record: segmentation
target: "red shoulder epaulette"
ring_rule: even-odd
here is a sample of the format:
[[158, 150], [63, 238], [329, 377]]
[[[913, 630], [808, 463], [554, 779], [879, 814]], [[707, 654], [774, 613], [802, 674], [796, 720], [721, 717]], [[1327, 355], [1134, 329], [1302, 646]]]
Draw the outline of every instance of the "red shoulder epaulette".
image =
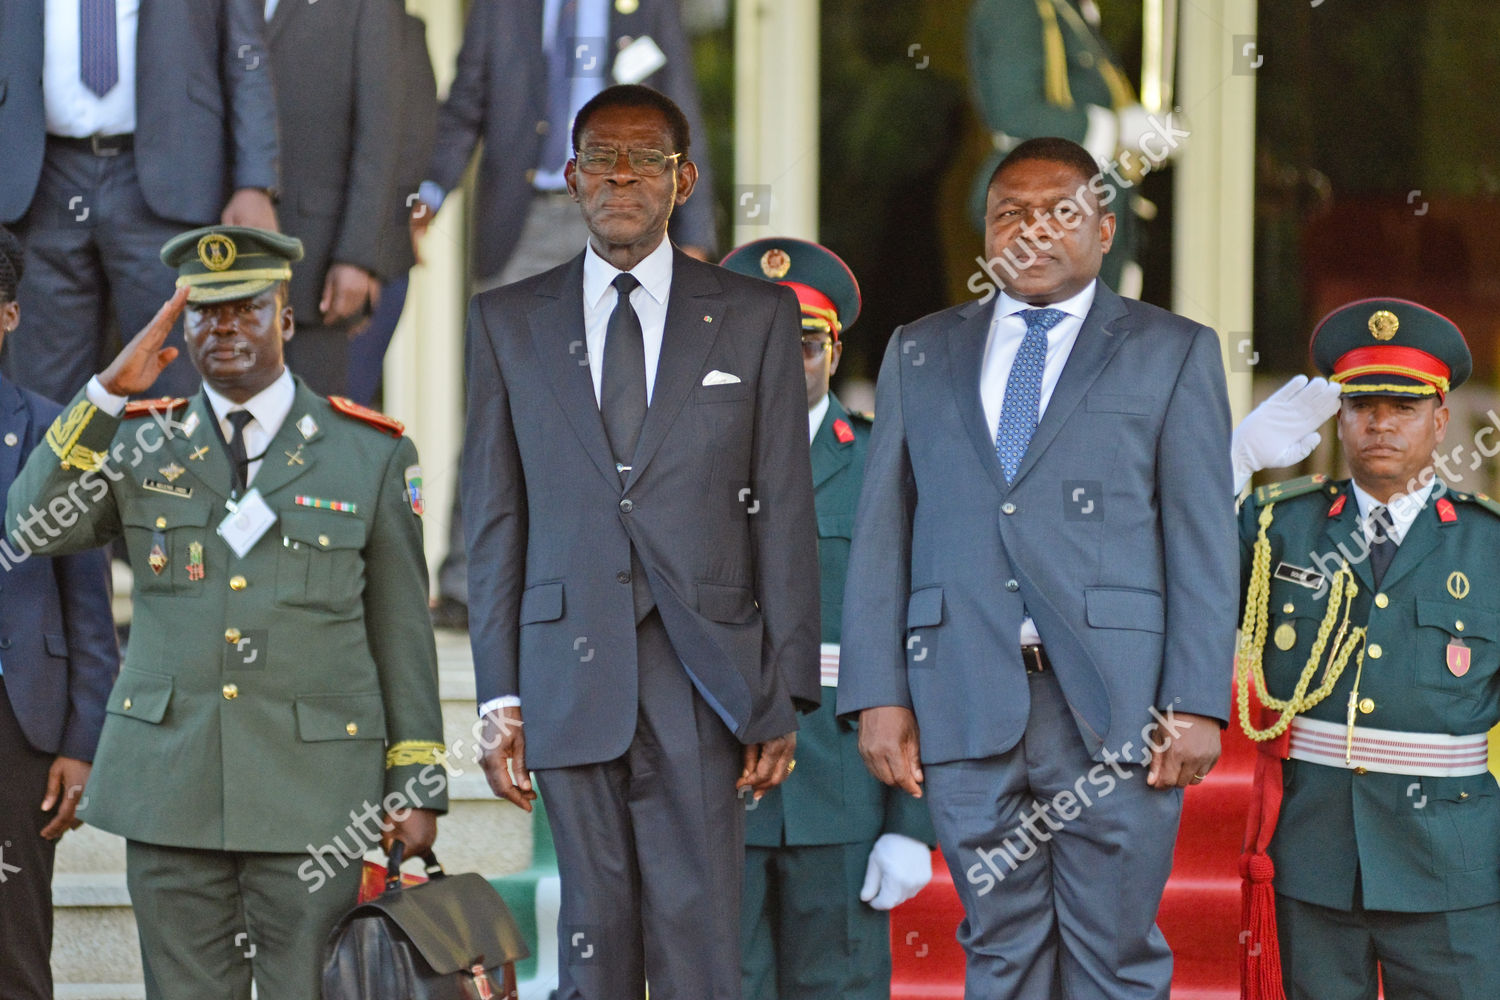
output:
[[189, 399], [178, 397], [161, 397], [156, 399], [140, 400], [128, 402], [125, 407], [122, 415], [124, 419], [130, 419], [148, 416], [154, 412], [172, 412], [189, 404]]
[[836, 419], [833, 423], [833, 431], [836, 438], [840, 443], [845, 444], [851, 443], [856, 439], [853, 431], [849, 424], [843, 419]]
[[336, 411], [346, 416], [360, 420], [399, 437], [404, 434], [404, 423], [375, 410], [357, 403], [345, 397], [337, 396], [329, 396], [328, 401]]

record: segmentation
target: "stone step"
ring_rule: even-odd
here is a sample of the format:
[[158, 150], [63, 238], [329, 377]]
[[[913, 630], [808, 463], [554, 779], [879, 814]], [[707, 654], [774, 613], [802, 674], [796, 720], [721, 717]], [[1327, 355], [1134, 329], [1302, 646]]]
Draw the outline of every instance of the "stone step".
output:
[[98, 984], [141, 983], [142, 973], [135, 921], [130, 905], [123, 872], [116, 873], [56, 874], [52, 882], [55, 926], [52, 959], [53, 976], [59, 987], [56, 995], [99, 1000], [144, 996], [138, 985], [135, 993], [103, 992], [64, 994], [62, 984], [78, 984], [105, 991], [115, 988]]
[[60, 983], [55, 983], [53, 1000], [145, 1000], [145, 991], [143, 983]]

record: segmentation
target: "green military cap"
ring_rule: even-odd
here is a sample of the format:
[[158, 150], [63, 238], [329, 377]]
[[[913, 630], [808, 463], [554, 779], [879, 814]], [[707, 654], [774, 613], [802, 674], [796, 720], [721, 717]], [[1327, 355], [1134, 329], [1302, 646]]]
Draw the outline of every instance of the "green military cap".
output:
[[1400, 299], [1370, 298], [1349, 303], [1328, 314], [1314, 330], [1310, 347], [1312, 359], [1319, 372], [1340, 385], [1345, 395], [1384, 395], [1435, 396], [1440, 400], [1452, 389], [1462, 384], [1472, 373], [1472, 359], [1463, 334], [1450, 319], [1418, 303]]
[[171, 238], [162, 247], [159, 255], [165, 264], [178, 270], [177, 287], [190, 287], [188, 302], [213, 303], [252, 297], [279, 283], [291, 279], [291, 263], [304, 257], [300, 239], [252, 227], [219, 225], [194, 229]]
[[721, 262], [722, 266], [738, 273], [768, 279], [790, 287], [796, 292], [802, 309], [803, 328], [831, 332], [836, 340], [842, 330], [853, 324], [860, 311], [861, 299], [858, 283], [849, 267], [838, 255], [816, 243], [800, 239], [771, 237], [750, 242], [731, 251]]

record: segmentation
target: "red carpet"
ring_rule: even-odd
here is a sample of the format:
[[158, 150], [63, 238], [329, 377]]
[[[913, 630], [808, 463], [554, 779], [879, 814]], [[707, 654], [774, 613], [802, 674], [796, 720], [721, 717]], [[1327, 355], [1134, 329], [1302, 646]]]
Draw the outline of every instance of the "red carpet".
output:
[[[1157, 920], [1176, 955], [1172, 1000], [1238, 1000], [1238, 933], [1240, 908], [1238, 860], [1248, 804], [1255, 749], [1234, 725], [1224, 733], [1224, 755], [1206, 782], [1187, 791], [1173, 869]], [[953, 936], [963, 912], [940, 852], [934, 852], [934, 880], [920, 895], [892, 912], [893, 1000], [959, 1000], [963, 994], [964, 953]]]

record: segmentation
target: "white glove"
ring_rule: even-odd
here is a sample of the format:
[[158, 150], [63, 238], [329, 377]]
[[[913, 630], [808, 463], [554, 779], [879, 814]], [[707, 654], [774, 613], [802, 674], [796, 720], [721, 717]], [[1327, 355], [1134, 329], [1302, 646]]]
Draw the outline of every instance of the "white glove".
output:
[[887, 833], [879, 837], [870, 852], [865, 879], [860, 895], [861, 900], [878, 910], [889, 910], [914, 897], [932, 878], [931, 853], [926, 844], [901, 834]]
[[1233, 431], [1231, 447], [1236, 496], [1256, 471], [1295, 464], [1311, 453], [1322, 438], [1316, 429], [1336, 413], [1340, 404], [1341, 387], [1321, 377], [1309, 380], [1304, 374], [1290, 380], [1245, 417]]

